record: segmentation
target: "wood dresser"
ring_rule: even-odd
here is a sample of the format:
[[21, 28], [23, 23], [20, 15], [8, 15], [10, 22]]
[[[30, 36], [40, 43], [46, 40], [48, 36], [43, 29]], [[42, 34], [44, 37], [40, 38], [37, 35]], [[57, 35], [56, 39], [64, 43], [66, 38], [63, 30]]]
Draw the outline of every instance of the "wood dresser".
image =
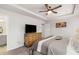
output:
[[34, 42], [40, 39], [42, 39], [42, 33], [28, 33], [24, 35], [24, 45], [28, 47], [31, 47]]

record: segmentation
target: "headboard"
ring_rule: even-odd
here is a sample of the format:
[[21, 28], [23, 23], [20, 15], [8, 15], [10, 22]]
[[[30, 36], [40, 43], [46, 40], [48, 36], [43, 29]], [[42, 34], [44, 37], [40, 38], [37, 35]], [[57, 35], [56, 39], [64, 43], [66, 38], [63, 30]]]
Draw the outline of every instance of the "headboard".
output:
[[24, 45], [28, 47], [31, 47], [35, 41], [42, 39], [42, 33], [27, 33], [26, 35], [25, 33], [24, 40]]

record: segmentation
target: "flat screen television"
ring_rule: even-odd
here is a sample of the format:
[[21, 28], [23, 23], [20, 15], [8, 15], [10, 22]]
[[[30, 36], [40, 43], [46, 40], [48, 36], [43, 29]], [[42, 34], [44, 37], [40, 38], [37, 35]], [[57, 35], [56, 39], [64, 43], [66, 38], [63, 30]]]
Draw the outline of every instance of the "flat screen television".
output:
[[36, 32], [36, 25], [33, 25], [25, 24], [25, 33], [31, 33]]

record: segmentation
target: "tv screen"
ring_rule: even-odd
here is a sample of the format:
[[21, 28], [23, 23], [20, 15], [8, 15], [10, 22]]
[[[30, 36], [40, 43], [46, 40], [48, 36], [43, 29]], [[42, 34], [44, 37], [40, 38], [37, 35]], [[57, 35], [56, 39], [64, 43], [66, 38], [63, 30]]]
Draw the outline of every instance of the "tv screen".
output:
[[25, 27], [25, 33], [31, 33], [36, 32], [36, 25], [30, 25], [26, 24]]

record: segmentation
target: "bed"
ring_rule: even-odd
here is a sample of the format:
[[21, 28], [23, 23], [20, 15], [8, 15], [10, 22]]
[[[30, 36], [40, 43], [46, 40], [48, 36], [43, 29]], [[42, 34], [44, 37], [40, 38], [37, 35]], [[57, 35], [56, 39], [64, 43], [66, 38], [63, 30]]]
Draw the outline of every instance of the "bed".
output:
[[[79, 55], [79, 42], [78, 41], [76, 41], [76, 38], [73, 38], [74, 40], [72, 40], [72, 38], [69, 39], [69, 38], [64, 37], [64, 38], [60, 38], [60, 40], [55, 40], [58, 39], [57, 37], [59, 36], [53, 36], [45, 39], [39, 40], [34, 43], [32, 47], [32, 50], [34, 50], [40, 53], [40, 54], [42, 54], [42, 55]], [[75, 40], [75, 41], [74, 40]], [[71, 43], [72, 42], [72, 43]]]
[[69, 55], [79, 55], [79, 38], [76, 38], [72, 37], [69, 41], [67, 48], [67, 50], [66, 54]]
[[65, 38], [60, 39], [62, 40], [56, 40], [57, 38], [56, 37], [58, 36], [54, 36], [52, 37], [51, 37], [47, 39], [45, 39], [41, 41], [40, 40], [37, 47], [37, 51], [45, 55], [65, 55], [66, 53], [67, 46], [69, 41], [69, 39]]

